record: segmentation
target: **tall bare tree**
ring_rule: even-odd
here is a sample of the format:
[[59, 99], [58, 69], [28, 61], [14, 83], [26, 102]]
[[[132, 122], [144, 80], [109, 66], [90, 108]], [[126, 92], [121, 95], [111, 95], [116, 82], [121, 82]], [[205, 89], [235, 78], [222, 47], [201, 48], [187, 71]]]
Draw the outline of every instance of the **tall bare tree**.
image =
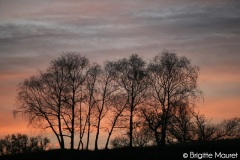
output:
[[99, 91], [98, 84], [99, 78], [101, 74], [101, 69], [100, 65], [99, 65], [95, 63], [90, 67], [88, 71], [88, 75], [86, 81], [87, 100], [87, 108], [88, 106], [87, 113], [87, 135], [86, 150], [88, 150], [89, 149], [90, 135], [92, 124], [91, 125], [92, 120], [92, 116], [95, 106], [96, 108], [98, 97]]
[[[151, 85], [151, 92], [152, 100], [155, 104], [150, 107], [153, 107], [152, 112], [149, 113], [145, 112], [146, 119], [151, 120], [155, 127], [155, 131], [159, 126], [161, 135], [160, 138], [160, 145], [165, 145], [166, 141], [166, 136], [169, 124], [169, 120], [173, 115], [176, 107], [179, 107], [180, 104], [184, 103], [188, 105], [195, 102], [190, 101], [195, 98], [199, 95], [200, 91], [198, 90], [197, 81], [199, 68], [191, 64], [189, 60], [185, 57], [178, 57], [175, 53], [165, 50], [162, 53], [154, 57], [153, 61], [149, 64], [148, 69], [150, 75]], [[157, 120], [153, 120], [152, 116], [156, 116]]]
[[18, 110], [22, 111], [24, 115], [28, 118], [29, 124], [35, 127], [45, 129], [49, 128], [52, 130], [58, 141], [61, 149], [65, 148], [64, 143], [63, 132], [61, 124], [62, 124], [61, 117], [61, 108], [62, 104], [61, 99], [62, 93], [61, 93], [64, 89], [64, 87], [60, 85], [56, 87], [51, 87], [51, 78], [49, 83], [44, 81], [45, 77], [51, 77], [54, 75], [48, 74], [49, 75], [43, 74], [39, 76], [34, 76], [26, 80], [18, 86], [18, 103], [19, 107]]
[[75, 120], [77, 115], [75, 115], [75, 111], [77, 106], [81, 101], [80, 96], [81, 92], [80, 87], [84, 80], [84, 70], [88, 64], [88, 59], [79, 55], [75, 54], [66, 54], [55, 60], [51, 61], [50, 65], [46, 71], [42, 72], [38, 75], [26, 80], [21, 84], [19, 85], [18, 92], [18, 102], [20, 110], [28, 117], [30, 124], [40, 127], [44, 129], [49, 128], [53, 131], [58, 141], [61, 148], [65, 148], [64, 136], [70, 137], [71, 143], [71, 150], [74, 146]]
[[97, 130], [96, 131], [95, 146], [95, 150], [98, 150], [98, 140], [100, 132], [101, 124], [102, 119], [104, 118], [109, 110], [110, 100], [112, 99], [113, 93], [117, 91], [119, 87], [118, 86], [114, 84], [114, 74], [115, 70], [113, 64], [110, 62], [106, 62], [108, 63], [105, 63], [104, 67], [101, 71], [99, 78], [98, 85], [99, 95], [98, 93], [98, 98], [95, 109], [95, 125]]
[[118, 77], [116, 80], [121, 89], [120, 91], [126, 94], [127, 99], [126, 100], [127, 104], [127, 108], [129, 112], [129, 136], [130, 140], [129, 145], [131, 148], [133, 145], [132, 141], [133, 137], [133, 121], [136, 110], [136, 107], [143, 102], [143, 98], [145, 95], [145, 90], [147, 89], [148, 85], [148, 79], [146, 70], [145, 65], [146, 67], [146, 62], [141, 58], [138, 55], [134, 54], [129, 57], [129, 59], [124, 58], [115, 62], [115, 66], [116, 74]]
[[88, 64], [89, 62], [87, 58], [76, 54], [66, 54], [57, 59], [57, 60], [53, 61], [53, 64], [57, 66], [61, 69], [61, 73], [64, 78], [64, 82], [66, 86], [66, 92], [64, 92], [63, 102], [66, 108], [63, 116], [66, 126], [70, 133], [70, 148], [74, 150], [74, 139], [76, 124], [75, 119], [76, 121], [77, 116], [76, 111], [77, 107], [79, 107], [79, 103], [82, 103], [81, 95], [82, 93], [82, 87], [84, 83], [86, 75], [87, 69]]

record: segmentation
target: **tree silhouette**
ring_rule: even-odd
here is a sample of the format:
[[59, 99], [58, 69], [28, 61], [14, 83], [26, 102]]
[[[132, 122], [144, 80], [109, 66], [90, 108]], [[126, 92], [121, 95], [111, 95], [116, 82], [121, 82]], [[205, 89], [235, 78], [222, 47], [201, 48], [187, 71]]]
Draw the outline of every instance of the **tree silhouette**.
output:
[[108, 63], [105, 63], [104, 67], [101, 71], [99, 78], [98, 85], [98, 90], [99, 90], [98, 94], [98, 98], [95, 109], [95, 119], [96, 126], [95, 124], [97, 131], [96, 130], [95, 146], [95, 150], [98, 150], [98, 140], [100, 132], [101, 123], [102, 119], [106, 116], [108, 111], [109, 111], [109, 107], [111, 103], [112, 102], [110, 102], [112, 98], [114, 93], [118, 90], [119, 87], [116, 85], [114, 85], [114, 72], [115, 72], [113, 64], [110, 62], [106, 62]]
[[[35, 127], [40, 128], [45, 128], [43, 129], [49, 128], [53, 131], [58, 141], [61, 148], [64, 148], [64, 143], [62, 129], [61, 124], [61, 103], [60, 96], [62, 96], [62, 92], [64, 89], [61, 82], [57, 83], [58, 84], [57, 88], [51, 86], [53, 78], [51, 79], [53, 75], [49, 74], [40, 73], [40, 76], [34, 76], [20, 84], [18, 91], [18, 100], [19, 108], [28, 119], [30, 124]], [[44, 81], [44, 79], [48, 79], [50, 81]]]
[[33, 137], [29, 137], [25, 134], [11, 134], [13, 135], [8, 135], [4, 138], [0, 140], [0, 155], [18, 154], [21, 153], [27, 152], [42, 151], [46, 150], [50, 141], [48, 138], [39, 136]]
[[127, 99], [126, 100], [127, 104], [127, 108], [129, 112], [129, 138], [130, 138], [129, 142], [129, 146], [132, 147], [133, 131], [133, 121], [134, 115], [136, 111], [136, 107], [143, 102], [143, 98], [145, 95], [145, 90], [147, 89], [148, 85], [148, 81], [146, 69], [145, 67], [146, 65], [145, 61], [137, 55], [132, 55], [127, 59], [122, 59], [115, 62], [115, 71], [117, 76], [116, 80], [118, 84], [121, 88], [121, 93], [122, 91], [126, 95]]
[[194, 108], [193, 108], [189, 106], [185, 106], [185, 104], [183, 104], [178, 106], [178, 108], [177, 107], [175, 113], [171, 119], [170, 122], [169, 131], [173, 138], [177, 139], [178, 142], [186, 142], [190, 141], [194, 139], [194, 130], [193, 130], [195, 123], [192, 121], [193, 117], [192, 113]]
[[75, 121], [77, 116], [76, 111], [78, 110], [76, 110], [79, 105], [79, 103], [82, 103], [81, 95], [82, 91], [82, 86], [85, 80], [86, 73], [86, 69], [88, 65], [88, 59], [79, 55], [73, 54], [68, 54], [66, 55], [61, 57], [55, 61], [53, 63], [60, 68], [61, 68], [62, 74], [63, 78], [64, 77], [66, 88], [63, 99], [63, 102], [65, 106], [66, 110], [64, 114], [67, 116], [63, 116], [66, 126], [70, 133], [70, 148], [73, 149], [74, 147], [74, 139], [76, 123]]
[[236, 117], [224, 120], [218, 124], [215, 124], [211, 123], [211, 120], [206, 119], [204, 115], [200, 115], [199, 113], [193, 113], [193, 116], [195, 120], [194, 122], [195, 122], [193, 130], [194, 134], [195, 135], [194, 140], [201, 141], [210, 141], [222, 139], [237, 138], [239, 138], [240, 118]]
[[[151, 109], [147, 109], [143, 110], [145, 117], [148, 122], [150, 128], [155, 132], [156, 142], [160, 145], [165, 145], [166, 141], [167, 131], [169, 126], [169, 122], [173, 115], [177, 107], [181, 106], [183, 103], [186, 107], [192, 103], [191, 99], [197, 97], [200, 92], [197, 87], [198, 67], [191, 65], [190, 61], [185, 57], [177, 57], [176, 54], [166, 50], [165, 49], [162, 53], [154, 57], [153, 61], [149, 64], [148, 68], [151, 86], [149, 93], [151, 96], [150, 101], [148, 104]], [[159, 137], [159, 132], [161, 136]]]
[[94, 107], [96, 107], [97, 102], [98, 94], [99, 91], [97, 87], [98, 83], [98, 79], [101, 73], [101, 69], [100, 65], [96, 64], [94, 64], [94, 65], [90, 67], [88, 71], [88, 75], [86, 81], [86, 85], [87, 97], [87, 104], [88, 108], [86, 120], [87, 122], [87, 137], [86, 150], [90, 149], [89, 148], [90, 135], [92, 118], [93, 111]]
[[88, 60], [84, 57], [74, 54], [66, 54], [55, 60], [51, 61], [49, 68], [44, 72], [42, 72], [38, 75], [30, 78], [21, 83], [18, 89], [18, 98], [17, 96], [19, 107], [20, 109], [29, 120], [30, 124], [36, 127], [45, 129], [50, 127], [57, 139], [61, 148], [65, 148], [64, 137], [70, 137], [71, 143], [70, 145], [72, 150], [74, 147], [74, 138], [76, 123], [75, 125], [75, 120], [77, 116], [76, 111], [77, 106], [82, 100], [80, 97], [82, 91], [81, 87], [83, 84], [85, 74], [84, 71], [88, 64]]

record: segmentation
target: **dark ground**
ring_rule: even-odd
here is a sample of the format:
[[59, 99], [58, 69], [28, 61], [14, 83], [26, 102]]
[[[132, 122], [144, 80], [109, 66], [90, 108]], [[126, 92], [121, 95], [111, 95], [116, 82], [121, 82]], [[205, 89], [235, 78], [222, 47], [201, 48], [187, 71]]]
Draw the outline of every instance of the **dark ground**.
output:
[[[150, 159], [159, 160], [175, 160], [184, 159], [183, 156], [184, 153], [187, 153], [188, 159], [208, 159], [210, 154], [212, 154], [212, 159], [226, 159], [227, 154], [233, 154], [231, 159], [240, 159], [240, 137], [239, 139], [223, 140], [210, 142], [186, 143], [165, 146], [160, 148], [154, 147], [135, 148], [129, 149], [130, 148], [115, 149], [94, 151], [62, 150], [51, 150], [43, 152], [27, 153], [17, 155], [7, 156], [0, 157], [0, 160], [90, 160], [88, 159], [95, 160], [113, 160], [117, 159], [124, 160], [139, 160], [137, 159], [146, 160], [152, 160]], [[215, 151], [217, 154], [218, 158], [215, 157]]]

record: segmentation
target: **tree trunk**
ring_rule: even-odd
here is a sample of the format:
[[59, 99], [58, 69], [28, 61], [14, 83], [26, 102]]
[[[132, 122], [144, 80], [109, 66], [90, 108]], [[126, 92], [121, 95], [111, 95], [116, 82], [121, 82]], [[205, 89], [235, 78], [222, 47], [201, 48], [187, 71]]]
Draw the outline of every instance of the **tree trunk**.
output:
[[87, 138], [86, 149], [87, 151], [89, 146], [90, 132], [90, 113], [88, 116], [88, 127]]
[[59, 132], [60, 138], [60, 148], [63, 149], [65, 148], [64, 140], [61, 127], [61, 123], [60, 116], [58, 116]]
[[72, 149], [73, 151], [74, 147], [74, 123], [75, 123], [74, 119], [75, 119], [74, 109], [73, 107], [72, 120], [72, 124], [71, 137], [71, 145], [70, 149]]
[[113, 128], [112, 128], [108, 135], [108, 136], [105, 146], [105, 150], [109, 149], [108, 148], [109, 141], [113, 130]]
[[64, 140], [62, 131], [61, 120], [60, 116], [61, 112], [61, 108], [60, 110], [61, 106], [60, 102], [61, 100], [59, 96], [59, 100], [57, 101], [59, 101], [58, 108], [58, 117], [57, 115], [58, 123], [58, 128], [59, 126], [58, 130], [59, 128], [60, 142], [60, 148], [63, 149], [65, 148]]
[[[100, 127], [100, 122], [101, 120], [99, 116], [98, 118], [98, 122], [96, 135], [95, 144], [95, 150], [98, 150], [98, 140]], [[101, 114], [100, 113], [100, 115], [101, 115]]]
[[166, 142], [166, 135], [167, 125], [167, 121], [166, 119], [162, 126], [161, 138], [160, 142], [161, 140], [161, 146], [165, 146]]
[[166, 131], [163, 131], [161, 137], [161, 146], [165, 146], [166, 140]]
[[160, 143], [161, 145], [158, 135], [157, 130], [155, 130], [154, 133], [156, 142], [158, 147], [160, 147]]
[[130, 137], [129, 147], [132, 148], [133, 144], [132, 146], [132, 138], [133, 124], [133, 109], [131, 109], [130, 118], [130, 133], [129, 137]]
[[79, 139], [78, 148], [76, 149], [80, 150], [80, 145], [82, 150], [83, 150], [83, 143], [82, 139], [85, 132], [85, 129], [87, 120], [86, 119], [83, 129], [82, 126], [82, 96], [83, 98], [82, 93], [81, 91], [81, 99], [79, 109], [79, 127], [80, 131], [79, 134]]

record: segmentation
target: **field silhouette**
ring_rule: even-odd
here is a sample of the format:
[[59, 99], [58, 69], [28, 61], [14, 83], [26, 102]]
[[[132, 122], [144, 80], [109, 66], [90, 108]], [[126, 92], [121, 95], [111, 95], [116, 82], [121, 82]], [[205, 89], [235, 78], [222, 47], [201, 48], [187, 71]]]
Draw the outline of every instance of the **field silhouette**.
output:
[[[74, 150], [66, 150], [68, 149], [62, 150], [59, 149], [40, 152], [36, 152], [26, 153], [8, 156], [4, 156], [0, 157], [1, 160], [40, 160], [44, 159], [59, 160], [73, 160], [77, 159], [90, 160], [95, 159], [93, 160], [98, 160], [125, 159], [123, 160], [132, 159], [143, 159], [141, 160], [150, 159], [184, 159], [182, 154], [186, 153], [190, 156], [190, 152], [201, 154], [204, 153], [210, 153], [214, 155], [216, 151], [217, 154], [221, 153], [227, 154], [231, 154], [235, 153], [240, 154], [239, 152], [240, 142], [240, 138], [236, 139], [220, 140], [217, 141], [205, 142], [179, 143], [180, 144], [167, 145], [163, 147], [152, 147], [130, 148], [124, 148], [104, 150], [92, 151], [88, 151], [82, 150], [84, 151]], [[213, 155], [213, 159], [219, 159], [215, 158]], [[194, 159], [198, 159], [196, 156]], [[239, 160], [239, 155], [237, 157]]]

